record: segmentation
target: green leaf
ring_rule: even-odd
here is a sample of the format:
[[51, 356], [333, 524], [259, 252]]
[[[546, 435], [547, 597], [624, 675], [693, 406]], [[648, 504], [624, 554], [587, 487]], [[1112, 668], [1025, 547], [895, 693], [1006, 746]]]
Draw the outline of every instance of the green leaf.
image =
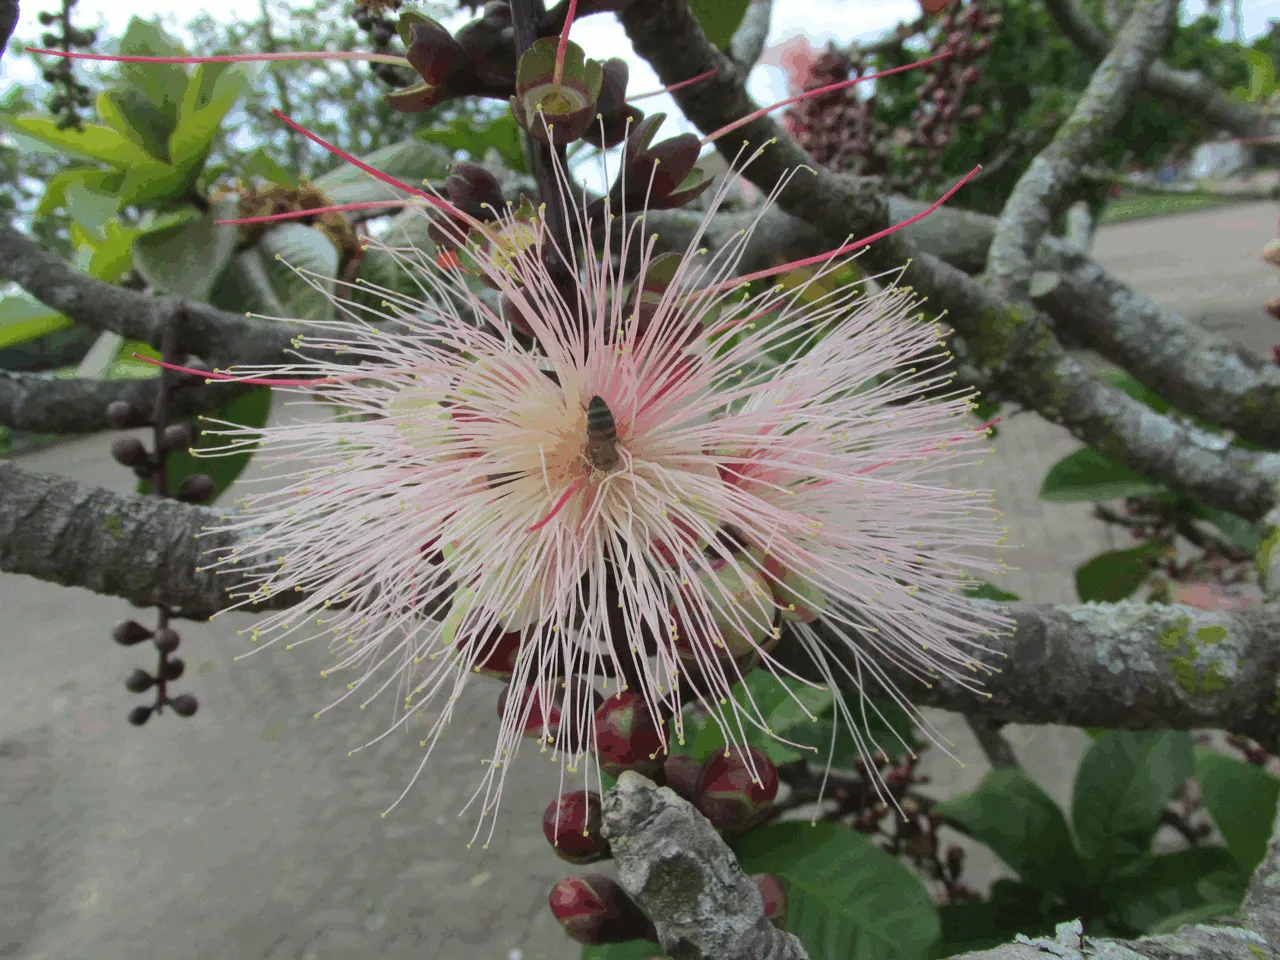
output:
[[1018, 595], [1001, 589], [990, 583], [984, 581], [965, 589], [966, 596], [980, 599], [1001, 602], [1021, 600]]
[[116, 130], [158, 162], [166, 164], [171, 163], [167, 141], [172, 130], [172, 118], [140, 92], [127, 88], [123, 90], [107, 90], [100, 94], [96, 104], [99, 117], [109, 126]]
[[924, 958], [932, 957], [940, 932], [939, 914], [924, 887], [904, 865], [864, 835], [838, 824], [823, 822], [816, 824], [788, 822], [753, 830], [733, 843], [745, 873], [772, 873], [784, 881], [789, 901], [786, 929], [801, 939], [813, 960], [864, 960]]
[[1132, 398], [1146, 405], [1156, 412], [1162, 414], [1167, 413], [1172, 409], [1172, 405], [1162, 397], [1149, 389], [1125, 371], [1113, 368], [1105, 371], [1100, 375], [1101, 379], [1122, 390]]
[[0, 350], [32, 340], [71, 326], [73, 322], [60, 313], [49, 308], [25, 293], [0, 297]]
[[660, 960], [665, 957], [659, 944], [652, 941], [639, 940], [622, 943], [583, 946], [580, 960]]
[[[1223, 885], [1238, 889], [1242, 900], [1247, 879], [1228, 850], [1218, 846], [1192, 848], [1145, 858], [1119, 874], [1108, 878], [1101, 895], [1119, 921], [1135, 932], [1146, 932], [1166, 918], [1204, 907], [1207, 903], [1220, 904], [1220, 889]], [[1230, 910], [1240, 905], [1237, 898]]]
[[420, 131], [416, 134], [418, 138], [447, 147], [451, 150], [465, 154], [465, 158], [477, 162], [482, 162], [489, 149], [495, 150], [510, 169], [517, 173], [526, 173], [524, 151], [520, 138], [518, 125], [509, 111], [504, 111], [492, 122], [485, 124], [473, 118], [457, 117], [444, 124], [433, 126]]
[[86, 159], [105, 163], [122, 170], [149, 159], [146, 153], [117, 131], [108, 126], [97, 124], [84, 124], [81, 131], [71, 129], [59, 130], [53, 120], [37, 113], [15, 117], [0, 117], [0, 122], [9, 129], [53, 147], [74, 159]]
[[1020, 932], [1029, 936], [1053, 932], [1053, 919], [1046, 915], [1046, 895], [1036, 888], [1005, 878], [994, 881], [987, 900], [945, 905], [939, 909], [942, 932], [941, 956], [950, 956], [989, 948], [1007, 942]]
[[725, 49], [740, 24], [747, 9], [749, 0], [690, 0], [690, 8], [707, 38], [718, 47]]
[[176, 126], [170, 138], [169, 149], [173, 163], [194, 181], [226, 117], [247, 88], [247, 77], [240, 64], [206, 63], [199, 65], [187, 84], [183, 96]]
[[272, 158], [262, 149], [258, 149], [249, 155], [242, 168], [242, 176], [246, 179], [250, 177], [260, 177], [268, 181], [285, 187], [294, 188], [298, 186], [297, 178]]
[[1261, 529], [1258, 525], [1236, 515], [1204, 504], [1193, 503], [1190, 512], [1214, 526], [1232, 543], [1243, 550], [1251, 553], [1256, 552], [1261, 542]]
[[1083, 759], [1075, 780], [1072, 817], [1078, 847], [1093, 876], [1102, 877], [1119, 861], [1137, 859], [1148, 852], [1162, 812], [1177, 786], [1193, 774], [1192, 741], [1186, 731], [1131, 731], [1111, 730], [1096, 739]]
[[[138, 63], [121, 63], [121, 74], [128, 87], [140, 94], [159, 110], [165, 121], [163, 136], [166, 140], [176, 123], [179, 109], [188, 81], [187, 70], [180, 64]], [[158, 21], [146, 21], [133, 16], [121, 38], [119, 54], [123, 56], [183, 56], [187, 51], [163, 30]]]
[[1082, 602], [1116, 602], [1131, 596], [1151, 574], [1152, 561], [1161, 551], [1160, 545], [1153, 543], [1147, 543], [1128, 550], [1107, 552], [1093, 557], [1075, 571], [1077, 593]]
[[1164, 917], [1144, 932], [1148, 935], [1153, 936], [1161, 934], [1174, 933], [1184, 925], [1203, 923], [1219, 918], [1232, 916], [1238, 911], [1241, 901], [1218, 901], [1204, 903], [1196, 907]]
[[[422, 180], [444, 177], [451, 161], [444, 151], [415, 137], [411, 137], [372, 152], [360, 159], [381, 172], [416, 187]], [[393, 197], [395, 190], [351, 164], [343, 164], [318, 178], [313, 183], [336, 204], [384, 200]]]
[[[258, 249], [272, 286], [291, 319], [328, 321], [334, 315], [334, 305], [331, 296], [339, 265], [339, 252], [324, 232], [316, 228], [296, 223], [284, 223], [266, 232], [258, 242]], [[312, 283], [321, 283], [322, 289], [317, 289]]]
[[1232, 854], [1245, 872], [1251, 875], [1264, 856], [1270, 837], [1280, 790], [1280, 780], [1258, 767], [1210, 750], [1196, 748], [1195, 753], [1195, 772], [1206, 806]]
[[[167, 461], [168, 484], [171, 490], [176, 491], [187, 476], [200, 473], [208, 474], [213, 481], [214, 492], [208, 503], [214, 503], [235, 480], [249, 463], [256, 449], [256, 443], [237, 446], [237, 452], [208, 457], [197, 456], [185, 451], [172, 452]], [[205, 418], [212, 421], [220, 421], [258, 429], [265, 425], [270, 411], [272, 395], [270, 387], [264, 387], [241, 395]], [[226, 438], [212, 436], [203, 430], [195, 446], [197, 450], [226, 445]], [[140, 480], [137, 492], [144, 495], [153, 492], [150, 480]]]
[[120, 204], [119, 194], [99, 190], [89, 185], [87, 177], [67, 184], [64, 193], [64, 204], [68, 215], [78, 224], [95, 233], [99, 233], [102, 227], [119, 212]]
[[989, 772], [974, 792], [941, 802], [935, 809], [962, 831], [985, 844], [1019, 874], [1023, 881], [1042, 890], [1061, 893], [1080, 888], [1084, 881], [1084, 869], [1062, 811], [1037, 784], [1019, 770], [1002, 769]]
[[134, 244], [134, 264], [140, 274], [152, 285], [165, 293], [206, 301], [219, 276], [233, 255], [238, 238], [236, 226], [215, 224], [216, 219], [234, 218], [237, 204], [235, 197], [224, 197], [204, 215], [189, 216], [178, 225], [145, 233]]
[[1153, 494], [1164, 491], [1164, 487], [1121, 464], [1087, 447], [1067, 456], [1051, 467], [1043, 482], [1039, 495], [1041, 499], [1054, 502], [1100, 501]]
[[49, 218], [58, 208], [67, 208], [67, 192], [74, 185], [81, 185], [102, 194], [117, 195], [124, 176], [119, 170], [107, 170], [97, 167], [82, 166], [60, 171], [48, 180], [35, 214], [36, 219]]

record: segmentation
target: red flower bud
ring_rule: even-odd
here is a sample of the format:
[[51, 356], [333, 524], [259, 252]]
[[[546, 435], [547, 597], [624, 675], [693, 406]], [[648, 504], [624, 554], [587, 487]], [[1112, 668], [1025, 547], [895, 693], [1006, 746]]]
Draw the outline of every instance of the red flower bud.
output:
[[769, 874], [758, 874], [751, 876], [758, 888], [764, 901], [765, 915], [774, 925], [780, 928], [785, 926], [788, 907], [788, 900], [785, 888], [782, 883], [776, 876]]
[[695, 805], [717, 829], [732, 832], [740, 832], [755, 824], [777, 796], [779, 780], [776, 768], [766, 754], [755, 748], [743, 748], [735, 745], [712, 755], [703, 766], [695, 798]]
[[580, 877], [566, 878], [555, 885], [549, 895], [550, 908], [569, 936], [578, 942], [590, 945], [619, 942], [638, 939], [652, 938], [652, 927], [615, 881], [600, 874], [590, 874]]
[[633, 692], [625, 691], [611, 696], [597, 709], [595, 717], [598, 759], [602, 769], [613, 777], [625, 770], [634, 770], [646, 776], [654, 776], [664, 763], [664, 748], [662, 735], [657, 722], [643, 697]]
[[459, 629], [455, 643], [460, 653], [469, 657], [474, 650], [476, 657], [472, 669], [482, 674], [502, 678], [509, 678], [514, 671], [521, 642], [521, 634], [517, 632], [505, 632], [500, 623], [494, 623], [485, 630], [467, 631], [468, 624], [464, 623]]
[[666, 758], [664, 765], [664, 773], [666, 785], [682, 797], [692, 801], [696, 795], [697, 786], [703, 766], [691, 757], [684, 755], [671, 755]]
[[600, 795], [594, 792], [579, 791], [565, 794], [548, 806], [543, 817], [543, 830], [548, 842], [552, 844], [558, 856], [572, 863], [584, 864], [600, 860], [609, 855], [608, 845], [601, 835], [602, 805]]

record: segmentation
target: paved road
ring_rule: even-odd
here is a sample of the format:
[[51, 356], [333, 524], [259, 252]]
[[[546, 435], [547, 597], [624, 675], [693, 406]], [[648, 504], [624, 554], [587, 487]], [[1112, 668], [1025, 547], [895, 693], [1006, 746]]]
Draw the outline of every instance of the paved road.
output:
[[[233, 663], [247, 617], [182, 627], [188, 675], [179, 683], [202, 701], [198, 718], [130, 728], [123, 721], [130, 702], [120, 679], [143, 659], [106, 638], [111, 624], [131, 612], [123, 603], [14, 576], [0, 576], [3, 669], [0, 673], [0, 956], [30, 960], [355, 960], [567, 960], [576, 956], [545, 908], [546, 889], [567, 871], [540, 837], [539, 814], [556, 792], [557, 770], [530, 750], [513, 773], [500, 829], [490, 850], [466, 850], [470, 821], [455, 818], [480, 772], [481, 745], [494, 734], [496, 685], [477, 682], [461, 707], [454, 731], [407, 802], [384, 820], [377, 813], [397, 796], [416, 758], [417, 745], [399, 741], [349, 759], [347, 752], [381, 729], [386, 717], [343, 711], [312, 720], [332, 691], [317, 675], [321, 663], [304, 648]], [[1275, 233], [1276, 208], [1260, 204], [1108, 227], [1097, 240], [1099, 258], [1139, 287], [1261, 351], [1280, 337], [1258, 306], [1280, 286], [1280, 274], [1258, 261], [1260, 246]], [[1110, 543], [1084, 507], [1042, 504], [1035, 494], [1045, 466], [1076, 447], [1071, 438], [1028, 415], [1009, 419], [976, 485], [994, 487], [1020, 549], [1006, 586], [1032, 600], [1071, 601], [1070, 569]], [[1023, 727], [1010, 732], [1027, 767], [1064, 799], [1082, 743], [1078, 731]], [[108, 437], [95, 437], [26, 456], [24, 465], [126, 490], [126, 477], [107, 457]], [[931, 758], [940, 792], [971, 787], [986, 769], [964, 726], [950, 722], [967, 768]], [[981, 855], [972, 862], [976, 874], [990, 876], [999, 866]]]

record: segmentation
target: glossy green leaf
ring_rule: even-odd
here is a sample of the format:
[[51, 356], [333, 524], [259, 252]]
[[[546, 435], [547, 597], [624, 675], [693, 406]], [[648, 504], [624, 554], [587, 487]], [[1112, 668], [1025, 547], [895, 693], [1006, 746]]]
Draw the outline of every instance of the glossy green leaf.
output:
[[749, 0], [690, 0], [690, 7], [707, 39], [722, 49], [726, 49], [734, 33], [740, 24], [747, 9]]
[[920, 881], [899, 861], [866, 836], [841, 825], [825, 822], [816, 824], [788, 822], [753, 830], [737, 839], [733, 845], [745, 873], [773, 873], [784, 882], [789, 900], [786, 929], [801, 939], [813, 960], [907, 960], [931, 957], [939, 939], [940, 925], [937, 910]]
[[235, 226], [215, 224], [215, 220], [235, 216], [236, 202], [235, 197], [226, 197], [213, 206], [207, 213], [186, 219], [178, 225], [145, 233], [136, 240], [134, 247], [134, 263], [139, 273], [156, 289], [165, 293], [201, 300], [207, 300], [211, 290], [234, 253], [239, 231]]
[[526, 173], [524, 150], [520, 138], [518, 124], [510, 113], [504, 111], [498, 118], [487, 124], [472, 118], [456, 117], [447, 123], [434, 125], [419, 132], [416, 137], [464, 154], [466, 159], [481, 163], [490, 149], [495, 150], [506, 165], [516, 173]]
[[1104, 553], [1092, 558], [1075, 571], [1077, 594], [1082, 602], [1117, 602], [1131, 596], [1149, 577], [1152, 569], [1152, 562], [1161, 552], [1160, 545], [1153, 543], [1147, 543], [1131, 549]]
[[[212, 456], [197, 456], [183, 450], [170, 455], [167, 462], [169, 488], [175, 492], [187, 476], [200, 473], [208, 474], [213, 481], [214, 493], [209, 503], [215, 502], [245, 469], [255, 452], [256, 444], [238, 446], [235, 453]], [[220, 421], [258, 429], [265, 425], [270, 412], [272, 395], [270, 387], [263, 387], [242, 395], [207, 416], [209, 421]], [[226, 445], [226, 438], [213, 436], [202, 431], [194, 449], [198, 450]], [[149, 480], [141, 480], [138, 486], [139, 494], [149, 494], [153, 488]]]
[[1080, 888], [1084, 882], [1085, 872], [1063, 813], [1050, 797], [1033, 781], [1019, 770], [1000, 769], [989, 772], [975, 791], [941, 802], [935, 809], [966, 834], [985, 844], [1017, 873], [1024, 882], [1043, 890], [1061, 893]]
[[0, 297], [0, 350], [32, 340], [71, 326], [72, 322], [62, 314], [49, 308], [25, 293]]
[[[159, 110], [164, 120], [163, 136], [166, 140], [176, 124], [179, 109], [188, 80], [187, 69], [181, 64], [141, 63], [121, 63], [121, 74], [128, 87], [144, 97]], [[179, 42], [167, 34], [157, 21], [148, 21], [132, 17], [120, 41], [120, 55], [125, 56], [183, 56], [186, 52]]]
[[1039, 495], [1041, 499], [1056, 502], [1100, 501], [1159, 493], [1165, 488], [1121, 464], [1087, 447], [1067, 456], [1051, 467], [1043, 482]]
[[1231, 852], [1245, 873], [1251, 874], [1265, 854], [1276, 812], [1277, 800], [1280, 795], [1280, 780], [1258, 767], [1211, 750], [1196, 748], [1195, 753], [1195, 772], [1205, 804]]
[[170, 164], [168, 139], [172, 129], [172, 118], [140, 92], [129, 88], [119, 90], [108, 90], [101, 93], [96, 104], [99, 117], [108, 125], [120, 133], [159, 163]]
[[1074, 785], [1072, 820], [1079, 850], [1094, 877], [1102, 877], [1117, 863], [1142, 857], [1148, 852], [1162, 812], [1177, 786], [1193, 774], [1192, 740], [1185, 731], [1133, 731], [1111, 730], [1094, 740], [1081, 763]]
[[248, 88], [247, 76], [240, 64], [206, 63], [199, 65], [188, 82], [182, 101], [176, 126], [170, 138], [169, 149], [173, 164], [184, 171], [194, 180], [220, 130], [225, 117]]
[[1218, 905], [1222, 886], [1236, 889], [1242, 899], [1247, 878], [1226, 848], [1218, 846], [1201, 846], [1144, 858], [1116, 874], [1103, 878], [1102, 897], [1111, 908], [1115, 918], [1134, 931], [1146, 932], [1169, 917], [1213, 903]]

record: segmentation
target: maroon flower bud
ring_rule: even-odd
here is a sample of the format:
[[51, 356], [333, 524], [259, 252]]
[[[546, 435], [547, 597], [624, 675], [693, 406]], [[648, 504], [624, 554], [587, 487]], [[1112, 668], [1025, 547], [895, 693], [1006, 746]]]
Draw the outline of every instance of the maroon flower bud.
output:
[[751, 876], [758, 888], [764, 901], [765, 915], [767, 919], [777, 927], [784, 928], [786, 920], [788, 907], [788, 900], [785, 888], [780, 880], [772, 874], [758, 874]]
[[667, 786], [684, 798], [692, 801], [696, 795], [697, 786], [703, 766], [691, 757], [684, 755], [669, 755], [664, 762], [664, 775]]
[[127, 401], [117, 400], [108, 404], [106, 411], [106, 418], [109, 425], [118, 429], [122, 429], [137, 425], [138, 419], [135, 412]]
[[[583, 682], [575, 680], [567, 686], [560, 685], [554, 691], [550, 702], [544, 710], [539, 691], [532, 687], [525, 687], [517, 704], [511, 697], [511, 686], [504, 687], [498, 699], [498, 717], [505, 720], [509, 709], [519, 709], [518, 719], [522, 718], [522, 735], [539, 740], [546, 736], [564, 750], [574, 753], [579, 749], [587, 728], [586, 713], [595, 708], [602, 697]], [[569, 723], [563, 724], [566, 714], [565, 692], [570, 691], [567, 716]]]
[[652, 928], [639, 910], [629, 899], [616, 881], [600, 874], [590, 874], [583, 876], [564, 879], [554, 886], [549, 896], [550, 908], [569, 936], [578, 942], [590, 945], [652, 938]]
[[953, 845], [948, 848], [946, 855], [946, 866], [950, 876], [953, 880], [958, 877], [963, 867], [965, 856], [964, 850], [960, 846]]
[[981, 74], [980, 68], [975, 65], [968, 65], [961, 74], [960, 81], [962, 86], [969, 87], [974, 86], [980, 80]]
[[152, 637], [152, 631], [134, 620], [127, 620], [119, 623], [113, 628], [112, 634], [114, 641], [123, 646], [131, 646]]
[[176, 494], [178, 500], [189, 503], [201, 503], [206, 501], [214, 494], [214, 484], [212, 479], [208, 474], [196, 473], [184, 478]]
[[756, 824], [777, 796], [779, 780], [776, 768], [768, 756], [758, 749], [733, 746], [712, 755], [703, 766], [694, 804], [718, 830], [739, 832]]
[[984, 115], [984, 110], [982, 106], [974, 104], [966, 107], [962, 115], [965, 120], [976, 120], [980, 118]]
[[144, 670], [140, 669], [136, 669], [130, 673], [125, 682], [126, 689], [134, 693], [140, 693], [144, 692], [156, 683], [156, 679], [150, 675]]
[[113, 442], [111, 450], [113, 458], [119, 463], [125, 466], [135, 467], [143, 465], [148, 459], [147, 451], [141, 441], [137, 437], [128, 436], [118, 438]]
[[161, 628], [155, 632], [153, 639], [156, 647], [160, 652], [167, 654], [171, 654], [177, 650], [180, 642], [180, 637], [177, 632], [169, 628]]
[[198, 707], [198, 703], [195, 697], [189, 694], [181, 694], [171, 698], [167, 702], [178, 715], [185, 718], [189, 718], [195, 714]]
[[594, 119], [582, 135], [581, 139], [597, 148], [606, 149], [616, 146], [626, 138], [628, 127], [638, 123], [643, 117], [642, 111], [626, 103], [626, 89], [629, 76], [629, 69], [626, 61], [614, 57], [602, 64], [603, 80], [597, 103], [598, 118]]
[[613, 777], [625, 770], [634, 770], [646, 776], [653, 776], [664, 764], [663, 738], [657, 722], [644, 698], [637, 693], [625, 691], [609, 696], [595, 713], [597, 755], [601, 768]]
[[169, 452], [188, 449], [191, 445], [192, 437], [190, 429], [187, 425], [179, 423], [167, 426], [162, 432], [160, 442], [161, 451]]
[[558, 856], [571, 863], [584, 864], [597, 861], [609, 855], [608, 844], [601, 835], [602, 805], [600, 795], [594, 792], [579, 791], [565, 794], [548, 806], [543, 817], [543, 830], [548, 842], [552, 844]]
[[147, 722], [152, 712], [152, 707], [148, 706], [139, 706], [132, 709], [129, 713], [127, 719], [130, 724], [136, 726], [141, 726]]
[[[459, 627], [455, 642], [458, 651], [465, 657], [475, 657], [471, 667], [477, 673], [502, 678], [510, 677], [514, 671], [521, 644], [521, 634], [517, 632], [506, 632], [500, 624], [495, 622], [483, 631], [474, 628], [474, 620], [471, 625], [465, 622]], [[468, 630], [469, 625], [474, 629]]]

